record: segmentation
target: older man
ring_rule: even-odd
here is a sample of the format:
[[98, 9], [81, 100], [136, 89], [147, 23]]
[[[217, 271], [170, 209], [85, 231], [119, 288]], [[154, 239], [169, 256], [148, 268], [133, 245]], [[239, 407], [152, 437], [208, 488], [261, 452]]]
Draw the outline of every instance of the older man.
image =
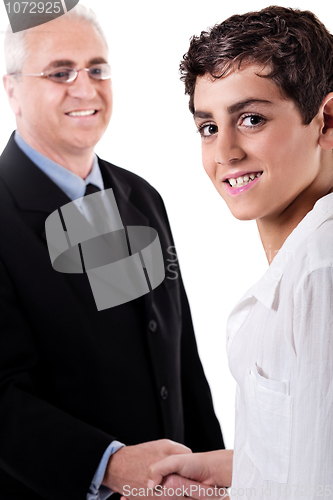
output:
[[149, 294], [113, 308], [97, 311], [87, 277], [83, 274], [60, 274], [52, 268], [45, 238], [45, 219], [63, 205], [83, 196], [92, 184], [99, 190], [112, 188], [124, 225], [151, 226], [158, 232], [164, 256], [173, 243], [163, 203], [158, 193], [144, 179], [95, 157], [94, 148], [109, 123], [112, 109], [112, 98], [107, 44], [94, 15], [79, 5], [63, 17], [25, 32], [7, 35], [5, 44], [7, 68], [4, 83], [11, 107], [16, 117], [17, 127], [0, 159], [0, 323], [0, 496], [2, 500], [25, 499], [62, 499], [107, 498], [112, 491], [123, 493], [125, 485], [132, 487], [146, 487], [148, 465], [170, 454], [189, 451], [180, 442], [197, 451], [217, 449], [223, 446], [222, 435], [214, 412], [209, 388], [198, 356], [188, 304], [181, 279], [167, 280]]

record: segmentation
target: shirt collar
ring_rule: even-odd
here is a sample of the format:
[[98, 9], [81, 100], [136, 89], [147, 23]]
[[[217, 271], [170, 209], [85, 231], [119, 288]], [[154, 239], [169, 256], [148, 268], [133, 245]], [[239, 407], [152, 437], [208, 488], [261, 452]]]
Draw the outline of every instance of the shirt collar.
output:
[[48, 176], [71, 200], [83, 197], [85, 193], [86, 186], [90, 183], [96, 185], [100, 190], [104, 190], [104, 184], [96, 154], [94, 156], [92, 168], [86, 179], [84, 179], [45, 156], [30, 146], [21, 136], [17, 130], [14, 136], [14, 138], [18, 146], [34, 164]]
[[260, 280], [248, 290], [241, 300], [241, 302], [253, 296], [268, 308], [272, 309], [280, 283], [287, 266], [294, 258], [297, 249], [308, 236], [312, 233], [327, 220], [333, 216], [333, 192], [318, 200], [311, 211], [306, 214], [306, 215], [288, 237], [279, 251], [274, 258], [270, 266]]

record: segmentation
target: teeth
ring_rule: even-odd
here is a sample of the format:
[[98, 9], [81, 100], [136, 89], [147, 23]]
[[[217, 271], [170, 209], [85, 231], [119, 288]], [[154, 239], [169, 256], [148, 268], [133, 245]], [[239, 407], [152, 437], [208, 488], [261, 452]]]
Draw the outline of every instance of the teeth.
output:
[[86, 111], [75, 111], [68, 113], [69, 116], [76, 117], [81, 117], [93, 115], [95, 112], [95, 110], [88, 110]]
[[258, 178], [262, 173], [263, 172], [259, 172], [257, 173], [253, 173], [244, 175], [237, 178], [232, 178], [228, 179], [228, 181], [231, 187], [233, 187], [237, 185], [239, 187], [247, 184], [256, 178]]

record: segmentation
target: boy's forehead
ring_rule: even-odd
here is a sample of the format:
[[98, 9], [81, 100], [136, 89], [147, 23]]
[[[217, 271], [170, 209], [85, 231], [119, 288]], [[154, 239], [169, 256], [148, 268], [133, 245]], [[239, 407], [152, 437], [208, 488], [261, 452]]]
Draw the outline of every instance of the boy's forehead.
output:
[[216, 101], [228, 108], [239, 102], [256, 101], [260, 101], [272, 104], [286, 98], [282, 94], [281, 89], [266, 75], [270, 75], [270, 68], [264, 65], [252, 64], [248, 63], [240, 68], [233, 68], [224, 76], [217, 78], [208, 73], [202, 76], [197, 77], [194, 95], [194, 107]]
[[[255, 63], [247, 62], [243, 62], [240, 66], [237, 64], [232, 65], [225, 71], [224, 67], [216, 68], [212, 73], [214, 74], [208, 73], [208, 72], [201, 76], [198, 76], [196, 82], [196, 86], [202, 84], [213, 84], [217, 81], [224, 81], [237, 78], [239, 80], [247, 79], [255, 77], [262, 78], [268, 80], [270, 79], [266, 77], [271, 73], [271, 69], [270, 65]], [[221, 77], [217, 76], [221, 74]]]

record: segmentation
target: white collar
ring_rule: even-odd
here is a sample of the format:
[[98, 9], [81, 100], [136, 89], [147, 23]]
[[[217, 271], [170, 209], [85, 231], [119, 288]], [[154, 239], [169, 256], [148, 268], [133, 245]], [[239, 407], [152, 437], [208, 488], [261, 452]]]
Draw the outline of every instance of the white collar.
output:
[[308, 236], [312, 233], [327, 220], [333, 216], [333, 192], [317, 200], [311, 211], [306, 214], [306, 215], [288, 237], [285, 241], [283, 245], [274, 258], [270, 266], [260, 280], [247, 291], [237, 305], [251, 297], [255, 297], [259, 301], [268, 308], [272, 309], [280, 283], [287, 266], [295, 255], [297, 249]]

